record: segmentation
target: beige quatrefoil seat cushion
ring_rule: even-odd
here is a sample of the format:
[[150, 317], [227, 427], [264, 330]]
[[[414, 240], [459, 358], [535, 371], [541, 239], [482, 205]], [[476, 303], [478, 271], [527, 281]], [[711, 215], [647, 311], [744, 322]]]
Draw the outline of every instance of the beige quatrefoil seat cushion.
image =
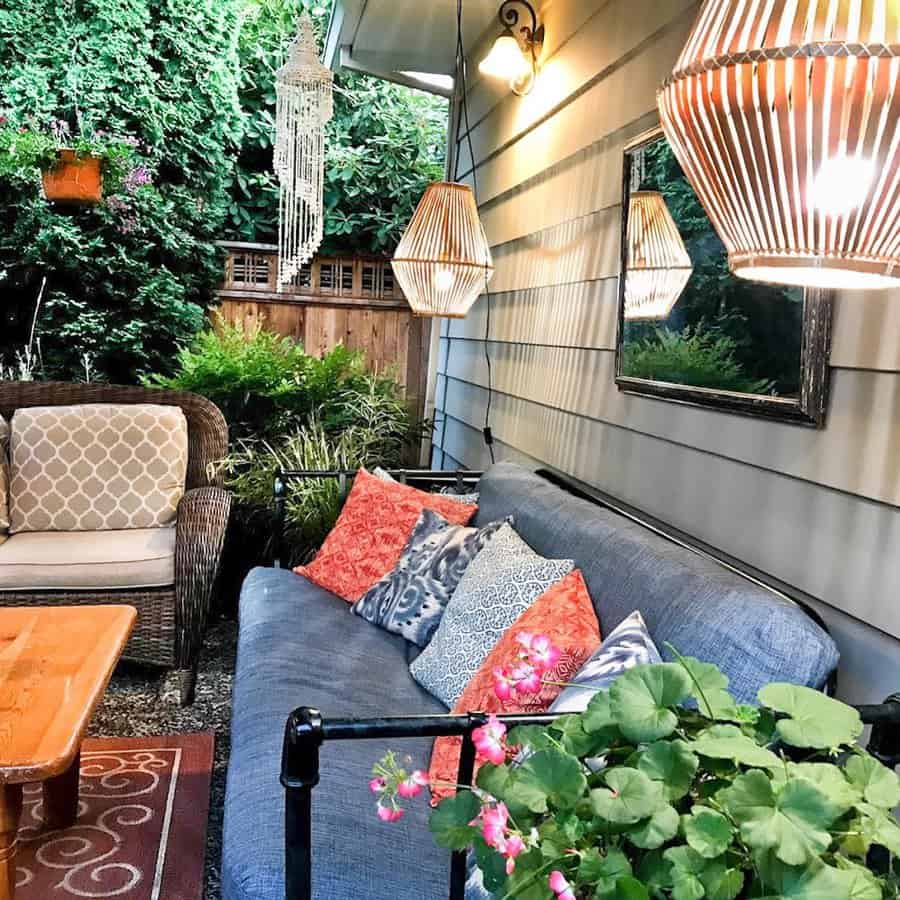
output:
[[178, 407], [145, 404], [139, 405], [94, 404], [77, 406], [39, 407], [16, 410], [12, 420], [10, 446], [10, 532], [91, 531], [154, 528], [173, 524], [184, 489], [188, 455], [187, 423], [183, 413]]
[[9, 524], [8, 494], [9, 490], [9, 467], [8, 460], [9, 426], [4, 418], [0, 415], [0, 543], [5, 542], [8, 532]]

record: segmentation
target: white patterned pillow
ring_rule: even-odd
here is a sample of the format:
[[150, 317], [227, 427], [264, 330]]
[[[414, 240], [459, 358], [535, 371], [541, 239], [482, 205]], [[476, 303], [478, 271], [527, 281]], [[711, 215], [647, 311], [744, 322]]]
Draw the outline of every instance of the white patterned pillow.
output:
[[[449, 487], [445, 487], [440, 490], [440, 494], [446, 496], [453, 501], [468, 505], [478, 505], [480, 496], [479, 492], [458, 493], [455, 488]], [[387, 471], [381, 467], [375, 467], [372, 471], [373, 475], [380, 480], [388, 482], [397, 483], [397, 480]]]
[[10, 532], [20, 532], [120, 530], [169, 526], [175, 522], [177, 507], [184, 491], [188, 457], [187, 419], [179, 407], [145, 404], [126, 405], [93, 404], [76, 406], [38, 407], [17, 410], [12, 419], [10, 450]]
[[614, 680], [630, 668], [638, 665], [661, 663], [662, 659], [650, 635], [640, 612], [635, 611], [619, 624], [603, 641], [601, 645], [585, 663], [551, 705], [550, 712], [579, 713], [584, 711], [598, 691], [608, 689]]
[[574, 560], [550, 560], [538, 555], [520, 538], [511, 525], [505, 523], [475, 558], [466, 570], [429, 645], [410, 666], [411, 674], [423, 687], [449, 707], [453, 706], [507, 628], [547, 590], [574, 569]]
[[8, 506], [9, 484], [9, 464], [8, 457], [9, 435], [9, 426], [4, 418], [0, 415], [0, 544], [4, 541], [9, 528], [9, 510]]

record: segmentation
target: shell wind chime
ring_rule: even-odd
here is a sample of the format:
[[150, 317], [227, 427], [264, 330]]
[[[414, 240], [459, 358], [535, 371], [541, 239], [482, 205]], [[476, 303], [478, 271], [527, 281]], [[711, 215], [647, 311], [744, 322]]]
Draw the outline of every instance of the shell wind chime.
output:
[[333, 73], [320, 61], [311, 18], [305, 14], [300, 18], [298, 35], [289, 48], [287, 60], [276, 74], [276, 137], [274, 168], [280, 183], [279, 224], [279, 287], [289, 283], [320, 246], [324, 233], [323, 215], [325, 127], [333, 115]]

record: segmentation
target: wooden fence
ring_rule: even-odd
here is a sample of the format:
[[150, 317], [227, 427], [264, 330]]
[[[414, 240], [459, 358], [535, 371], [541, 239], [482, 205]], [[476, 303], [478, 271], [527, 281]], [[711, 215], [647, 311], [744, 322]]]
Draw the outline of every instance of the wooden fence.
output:
[[301, 341], [309, 353], [321, 355], [339, 343], [365, 352], [370, 370], [382, 372], [390, 369], [402, 384], [412, 409], [420, 416], [424, 415], [430, 336], [430, 320], [414, 317], [386, 259], [361, 257], [314, 258], [282, 291], [277, 286], [277, 247], [272, 245], [222, 242], [226, 252], [224, 280], [218, 292], [220, 316], [227, 322], [260, 327]]

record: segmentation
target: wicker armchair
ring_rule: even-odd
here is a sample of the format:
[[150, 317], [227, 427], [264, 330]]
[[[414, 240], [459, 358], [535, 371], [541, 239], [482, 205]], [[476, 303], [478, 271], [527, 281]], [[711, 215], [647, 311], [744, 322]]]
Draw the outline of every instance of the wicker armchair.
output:
[[126, 386], [55, 383], [0, 382], [0, 414], [9, 419], [18, 408], [96, 403], [125, 404], [148, 403], [181, 407], [188, 424], [188, 461], [185, 492], [177, 511], [175, 546], [175, 587], [105, 591], [0, 591], [0, 606], [57, 604], [126, 603], [138, 608], [138, 620], [124, 658], [176, 670], [182, 705], [193, 701], [197, 662], [230, 512], [231, 497], [222, 487], [221, 477], [209, 465], [222, 459], [227, 452], [228, 436], [226, 423], [219, 409], [207, 399], [193, 394]]

